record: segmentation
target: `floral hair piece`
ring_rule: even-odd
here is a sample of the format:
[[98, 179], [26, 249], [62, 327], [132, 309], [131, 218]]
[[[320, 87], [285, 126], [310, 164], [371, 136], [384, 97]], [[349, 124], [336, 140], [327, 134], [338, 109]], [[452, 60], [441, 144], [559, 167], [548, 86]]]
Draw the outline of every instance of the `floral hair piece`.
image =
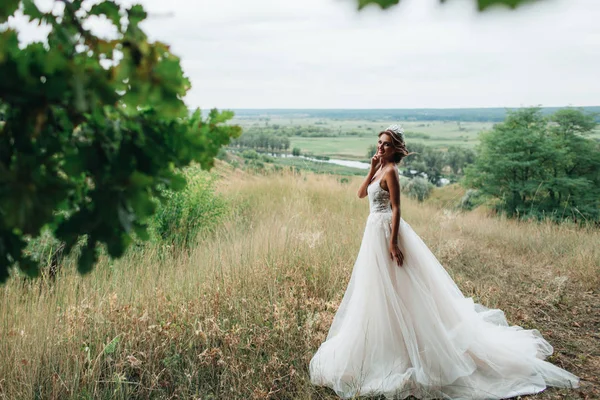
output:
[[404, 130], [402, 127], [396, 124], [394, 124], [385, 129], [387, 130], [385, 131], [392, 133], [397, 136], [398, 139], [403, 143], [405, 143]]

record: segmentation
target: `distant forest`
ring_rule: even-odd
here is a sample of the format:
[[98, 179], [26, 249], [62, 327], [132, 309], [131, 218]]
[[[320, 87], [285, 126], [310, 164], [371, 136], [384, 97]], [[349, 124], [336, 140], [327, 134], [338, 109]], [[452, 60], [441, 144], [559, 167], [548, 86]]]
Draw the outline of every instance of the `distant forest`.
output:
[[[279, 117], [302, 118], [324, 118], [348, 120], [353, 119], [362, 119], [382, 121], [386, 120], [395, 121], [441, 121], [498, 122], [504, 121], [507, 115], [507, 111], [520, 109], [518, 108], [459, 108], [455, 109], [234, 109], [236, 117], [241, 118]], [[572, 107], [582, 110], [587, 113], [597, 113], [596, 119], [600, 122], [600, 105], [591, 107]], [[546, 107], [541, 109], [542, 115], [549, 115], [565, 107]]]

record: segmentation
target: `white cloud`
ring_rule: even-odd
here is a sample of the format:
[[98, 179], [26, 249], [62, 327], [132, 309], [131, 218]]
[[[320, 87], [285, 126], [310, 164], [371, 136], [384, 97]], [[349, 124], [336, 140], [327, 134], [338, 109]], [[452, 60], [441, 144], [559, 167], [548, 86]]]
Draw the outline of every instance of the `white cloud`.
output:
[[403, 0], [399, 6], [386, 11], [371, 8], [357, 13], [354, 0], [201, 0], [140, 0], [153, 16], [143, 25], [151, 37], [171, 44], [172, 50], [182, 58], [184, 68], [194, 85], [186, 99], [190, 107], [251, 108], [397, 108], [515, 106], [526, 105], [600, 105], [600, 80], [596, 78], [600, 67], [600, 26], [596, 21], [600, 11], [600, 2], [593, 0], [543, 0], [514, 11], [500, 9], [481, 14], [474, 9], [474, 0], [450, 0], [442, 6], [435, 0]]

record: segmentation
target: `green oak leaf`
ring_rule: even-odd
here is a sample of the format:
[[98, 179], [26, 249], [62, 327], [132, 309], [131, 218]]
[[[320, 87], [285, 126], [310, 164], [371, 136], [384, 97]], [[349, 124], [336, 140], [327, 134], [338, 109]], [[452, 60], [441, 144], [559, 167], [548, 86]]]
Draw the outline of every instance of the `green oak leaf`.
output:
[[102, 2], [93, 6], [90, 11], [88, 15], [105, 15], [108, 19], [112, 21], [114, 25], [118, 28], [121, 26], [120, 21], [121, 18], [120, 13], [120, 7], [112, 1], [106, 0]]
[[78, 272], [83, 275], [84, 275], [92, 271], [93, 267], [97, 260], [98, 256], [96, 246], [97, 242], [93, 240], [88, 239], [88, 241], [81, 251], [78, 261]]
[[386, 9], [392, 6], [399, 4], [400, 0], [358, 0], [358, 5], [359, 11], [370, 4], [374, 4], [379, 6], [383, 9]]
[[23, 13], [28, 16], [33, 20], [38, 19], [42, 19], [45, 15], [40, 11], [32, 0], [23, 0]]
[[0, 23], [3, 23], [7, 21], [9, 16], [11, 16], [18, 8], [20, 0], [2, 0], [0, 3]]
[[133, 6], [127, 11], [129, 17], [129, 21], [133, 28], [134, 26], [136, 29], [140, 22], [147, 18], [147, 14], [141, 5], [138, 4]]
[[534, 1], [536, 0], [478, 0], [478, 8], [481, 12], [491, 6], [498, 5], [504, 5], [509, 7], [513, 9], [524, 3]]
[[[481, 11], [483, 11], [492, 6], [497, 5], [504, 5], [514, 9], [515, 8], [524, 3], [535, 1], [540, 1], [538, 0], [476, 0], [478, 9]], [[371, 4], [379, 5], [382, 9], [386, 9], [395, 5], [399, 4], [400, 0], [358, 0], [358, 6], [359, 10]], [[441, 4], [448, 0], [440, 0]]]

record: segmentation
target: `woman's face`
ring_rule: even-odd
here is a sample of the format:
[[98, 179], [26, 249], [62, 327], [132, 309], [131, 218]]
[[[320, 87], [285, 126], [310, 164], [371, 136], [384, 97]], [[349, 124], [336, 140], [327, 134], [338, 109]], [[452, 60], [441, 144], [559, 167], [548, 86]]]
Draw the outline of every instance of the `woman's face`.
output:
[[377, 156], [388, 161], [393, 159], [396, 150], [394, 149], [390, 135], [385, 133], [380, 135], [378, 140], [377, 147]]

